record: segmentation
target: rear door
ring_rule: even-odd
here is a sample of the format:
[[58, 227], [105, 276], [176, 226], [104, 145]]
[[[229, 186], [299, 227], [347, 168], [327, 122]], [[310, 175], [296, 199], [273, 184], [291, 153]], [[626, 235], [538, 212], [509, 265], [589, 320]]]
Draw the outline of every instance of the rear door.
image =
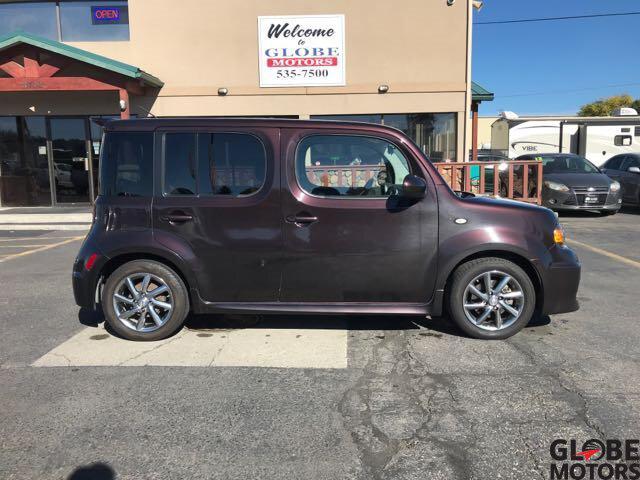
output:
[[253, 302], [276, 301], [280, 284], [282, 241], [278, 164], [278, 129], [244, 128], [237, 129], [212, 128], [158, 131], [156, 135], [156, 151], [160, 152], [160, 170], [153, 207], [154, 237], [167, 248], [191, 251], [194, 258], [185, 259], [193, 266], [201, 298], [211, 302]]
[[[435, 192], [430, 178], [415, 159], [407, 145], [387, 134], [365, 135], [358, 131], [332, 130], [317, 132], [282, 129], [282, 144], [286, 159], [286, 168], [282, 172], [282, 209], [285, 258], [280, 300], [284, 302], [377, 303], [402, 303], [425, 304], [431, 297], [436, 274], [437, 242], [437, 204]], [[397, 195], [399, 187], [407, 173], [419, 175], [428, 182], [427, 197], [419, 201], [410, 201]]]

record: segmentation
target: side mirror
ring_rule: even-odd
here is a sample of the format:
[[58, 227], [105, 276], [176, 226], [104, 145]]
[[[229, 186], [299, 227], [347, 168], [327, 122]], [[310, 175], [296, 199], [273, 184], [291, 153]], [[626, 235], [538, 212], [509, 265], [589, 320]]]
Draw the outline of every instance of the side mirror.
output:
[[628, 168], [628, 172], [631, 173], [640, 174], [640, 167], [634, 166]]
[[403, 179], [402, 190], [402, 196], [408, 198], [415, 199], [419, 199], [424, 198], [426, 191], [427, 185], [424, 179], [414, 175], [408, 175]]

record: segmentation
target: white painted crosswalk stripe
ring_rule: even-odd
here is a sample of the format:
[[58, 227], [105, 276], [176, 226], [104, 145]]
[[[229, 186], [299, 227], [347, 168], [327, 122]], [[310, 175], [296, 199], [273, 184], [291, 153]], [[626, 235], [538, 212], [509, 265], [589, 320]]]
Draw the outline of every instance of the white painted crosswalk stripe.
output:
[[313, 368], [333, 369], [347, 368], [347, 331], [342, 329], [276, 329], [259, 328], [201, 331], [184, 329], [173, 337], [155, 342], [132, 342], [110, 335], [103, 327], [97, 328], [86, 328], [34, 362], [33, 367], [128, 366], [236, 367]]

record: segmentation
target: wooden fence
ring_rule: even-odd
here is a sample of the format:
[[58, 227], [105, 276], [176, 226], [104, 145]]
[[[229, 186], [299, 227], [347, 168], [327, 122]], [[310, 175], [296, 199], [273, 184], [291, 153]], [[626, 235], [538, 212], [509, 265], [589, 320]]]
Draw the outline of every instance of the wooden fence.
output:
[[541, 197], [543, 177], [543, 167], [541, 161], [510, 161], [506, 162], [466, 162], [434, 163], [440, 173], [453, 190], [469, 192], [477, 195], [498, 196], [531, 203], [541, 204]]

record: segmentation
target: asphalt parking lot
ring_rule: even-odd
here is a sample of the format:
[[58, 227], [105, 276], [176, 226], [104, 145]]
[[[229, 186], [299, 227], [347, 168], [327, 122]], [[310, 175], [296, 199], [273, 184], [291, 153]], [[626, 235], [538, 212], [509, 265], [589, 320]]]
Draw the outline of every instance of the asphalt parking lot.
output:
[[0, 478], [16, 479], [47, 478], [144, 479], [186, 478], [433, 479], [512, 479], [549, 478], [549, 445], [553, 439], [637, 438], [640, 427], [640, 388], [637, 383], [640, 354], [637, 286], [640, 282], [640, 211], [628, 210], [609, 218], [586, 214], [560, 217], [583, 264], [579, 312], [540, 319], [507, 341], [485, 342], [466, 338], [443, 319], [371, 317], [190, 317], [186, 328], [166, 341], [142, 344], [116, 339], [104, 329], [100, 316], [78, 311], [71, 296], [70, 271], [81, 233], [58, 231], [0, 232]]

